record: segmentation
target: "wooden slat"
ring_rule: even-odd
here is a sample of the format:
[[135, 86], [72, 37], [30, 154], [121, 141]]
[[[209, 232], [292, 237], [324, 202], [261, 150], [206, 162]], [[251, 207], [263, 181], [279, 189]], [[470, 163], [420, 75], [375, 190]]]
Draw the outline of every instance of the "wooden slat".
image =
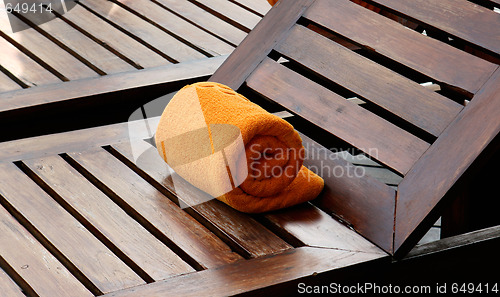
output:
[[[36, 31], [31, 28], [15, 33], [5, 34], [10, 38], [34, 54], [61, 74], [67, 79], [72, 80], [90, 77], [96, 77], [99, 75], [87, 66]], [[8, 31], [9, 23], [5, 22], [0, 23], [0, 30], [4, 32]], [[14, 15], [10, 16], [20, 22]]]
[[2, 178], [0, 182], [0, 192], [4, 200], [36, 230], [41, 233], [46, 240], [60, 252], [77, 271], [85, 276], [101, 293], [105, 293], [141, 284], [145, 282], [137, 275], [86, 229], [31, 180], [14, 165], [10, 163], [0, 164], [0, 174]]
[[12, 91], [15, 90], [22, 89], [22, 87], [5, 74], [4, 73], [0, 71], [0, 92]]
[[44, 30], [48, 34], [61, 42], [66, 46], [74, 51], [107, 74], [135, 70], [134, 67], [89, 38], [79, 31], [69, 25], [57, 17], [49, 22], [38, 25], [40, 29]]
[[277, 228], [281, 229], [300, 241], [305, 245], [315, 247], [321, 247], [358, 252], [374, 253], [385, 254], [382, 250], [355, 232], [334, 219], [329, 215], [309, 203], [305, 203], [291, 208], [265, 214], [265, 217]]
[[325, 181], [325, 188], [320, 196], [312, 202], [328, 213], [341, 218], [358, 232], [387, 252], [392, 253], [392, 244], [393, 238], [395, 191], [379, 181], [367, 175], [363, 175], [353, 171], [353, 166], [305, 135], [301, 134], [306, 153], [304, 165], [322, 176]]
[[196, 0], [190, 2], [195, 2], [217, 13], [222, 15], [231, 21], [231, 22], [243, 27], [244, 29], [248, 31], [252, 30], [255, 26], [261, 19], [260, 17], [237, 5], [226, 0]]
[[[242, 259], [238, 254], [232, 252], [229, 247], [213, 234], [187, 214], [165, 196], [105, 150], [85, 153], [71, 153], [71, 157], [109, 190], [110, 195], [115, 195], [136, 213], [139, 219], [145, 224], [150, 224], [169, 239], [204, 268], [215, 267]], [[113, 171], [113, 175], [108, 174]]]
[[60, 82], [60, 79], [34, 61], [6, 40], [0, 37], [0, 48], [2, 49], [2, 53], [0, 56], [0, 65], [6, 69], [29, 87]]
[[214, 74], [209, 80], [212, 81], [222, 83], [236, 90], [237, 90], [265, 57], [269, 54], [272, 49], [282, 38], [286, 36], [287, 31], [291, 28], [313, 1], [314, 0], [298, 0], [294, 1], [282, 1], [282, 3], [270, 11], [267, 16], [253, 29], [252, 33], [240, 45], [226, 61]]
[[160, 280], [175, 275], [193, 271], [193, 269], [161, 242], [154, 237], [138, 223], [128, 216], [126, 212], [118, 207], [112, 200], [96, 188], [61, 158], [57, 156], [42, 159], [25, 161], [26, 165], [46, 183], [71, 209], [95, 228], [138, 267], [154, 280]]
[[246, 36], [248, 34], [215, 16], [201, 8], [188, 1], [166, 0], [157, 0], [153, 2], [186, 19], [200, 27], [218, 36], [236, 47]]
[[18, 283], [23, 282], [22, 289], [32, 295], [36, 294], [41, 297], [72, 296], [93, 297], [94, 295], [89, 291], [51, 254], [25, 229], [2, 207], [0, 207], [0, 262], [5, 270], [11, 275], [15, 274], [14, 280]]
[[1, 269], [0, 270], [0, 288], [2, 288], [2, 292], [3, 296], [14, 297], [25, 297], [21, 290], [5, 272]]
[[88, 11], [80, 5], [77, 5], [62, 17], [62, 18], [69, 21], [74, 25], [90, 34], [100, 42], [109, 46], [135, 63], [144, 68], [170, 64], [170, 62], [158, 54], [147, 48], [124, 33], [115, 28]]
[[470, 42], [476, 45], [489, 50], [500, 55], [500, 30], [491, 29], [500, 27], [500, 14], [496, 13], [489, 9], [465, 0], [418, 0], [407, 2], [395, 0], [370, 0], [370, 2], [376, 3], [422, 22], [430, 26], [444, 31], [454, 36]]
[[185, 62], [179, 64], [156, 67], [139, 71], [114, 74], [93, 79], [89, 79], [67, 82], [63, 85], [59, 84], [11, 92], [0, 94], [0, 112], [4, 112], [52, 103], [62, 102], [70, 100], [78, 99], [83, 101], [92, 96], [116, 93], [122, 91], [135, 89], [148, 86], [152, 86], [178, 82], [195, 78], [199, 78], [211, 75], [222, 63], [227, 56], [219, 56], [221, 57], [205, 58], [200, 60]]
[[234, 49], [234, 47], [206, 32], [166, 10], [160, 8], [154, 3], [148, 0], [117, 0], [121, 3], [134, 10], [149, 20], [155, 23], [170, 32], [184, 39], [196, 47], [212, 55], [219, 55], [230, 54]]
[[[138, 121], [134, 122], [117, 124], [68, 132], [35, 137], [0, 143], [0, 162], [11, 162], [26, 159], [40, 158], [63, 153], [70, 151], [77, 151], [89, 148], [93, 148], [120, 142], [142, 139], [150, 137], [149, 132], [143, 121]], [[158, 125], [159, 118], [148, 121], [150, 126]]]
[[[498, 116], [500, 112], [500, 67], [481, 90], [450, 125], [415, 165], [400, 184], [397, 199], [395, 238], [395, 250], [400, 249], [404, 243], [408, 249], [419, 235], [413, 232], [428, 215], [451, 187], [475, 160], [484, 149], [500, 132], [500, 121]], [[455, 142], [460, 138], [460, 146]], [[404, 253], [405, 246], [401, 249]]]
[[243, 0], [242, 0], [232, 0], [232, 2], [238, 3], [262, 15], [263, 16], [270, 10], [272, 6], [266, 1]]
[[353, 103], [347, 101], [342, 97], [292, 71], [270, 59], [266, 58], [247, 80], [247, 85], [264, 96], [276, 102], [291, 111], [326, 130], [356, 147], [404, 175], [429, 146], [427, 143]]
[[[379, 259], [385, 256], [377, 254], [356, 253], [331, 249], [302, 247], [276, 255], [244, 261], [222, 267], [220, 269], [208, 270], [174, 278], [156, 283], [106, 295], [106, 297], [164, 296], [172, 291], [171, 295], [181, 296], [224, 296], [240, 294], [246, 292], [258, 293], [253, 291], [296, 280], [304, 281], [309, 277], [338, 268], [350, 266]], [[297, 293], [297, 286], [287, 289], [282, 287], [279, 291], [270, 292], [260, 291], [258, 295], [292, 295]], [[386, 259], [380, 259], [379, 264]]]
[[161, 30], [147, 22], [120, 7], [114, 3], [108, 1], [88, 0], [79, 4], [90, 8], [102, 16], [116, 24], [155, 48], [164, 54], [180, 62], [185, 61], [202, 58], [206, 56], [178, 40]]
[[[173, 183], [171, 174], [155, 148], [142, 140], [138, 142], [116, 144], [111, 147], [124, 157], [128, 162], [132, 162], [149, 176], [157, 183], [166, 188], [171, 194], [178, 195], [178, 199], [183, 200], [184, 205], [192, 205], [187, 199], [197, 200], [203, 203], [192, 206], [192, 213], [200, 217], [208, 223], [210, 229], [233, 242], [233, 248], [241, 251], [251, 257], [256, 257], [279, 252], [291, 248], [291, 246], [265, 228], [250, 216], [239, 212], [216, 200], [187, 183], [181, 185]], [[132, 153], [131, 145], [134, 145], [135, 150], [144, 151], [140, 158], [140, 161], [135, 162]]]
[[308, 68], [322, 76], [344, 87], [419, 127], [435, 136], [439, 135], [464, 106], [423, 87], [416, 83], [376, 63], [369, 60], [302, 26], [294, 26], [291, 30], [290, 35], [275, 49], [288, 58]]
[[461, 51], [446, 44], [425, 36], [415, 31], [409, 29], [372, 11], [363, 8], [350, 1], [338, 0], [317, 0], [313, 6], [304, 14], [305, 17], [367, 48], [375, 51], [436, 80], [445, 84], [461, 88], [473, 94], [477, 92], [497, 66], [493, 64]]

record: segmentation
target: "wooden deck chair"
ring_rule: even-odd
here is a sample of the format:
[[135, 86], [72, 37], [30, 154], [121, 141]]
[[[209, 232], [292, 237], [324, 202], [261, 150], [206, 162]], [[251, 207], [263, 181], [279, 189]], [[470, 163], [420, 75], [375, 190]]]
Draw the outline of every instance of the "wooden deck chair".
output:
[[[210, 79], [225, 84], [235, 89], [247, 88], [256, 94], [276, 103], [300, 118], [322, 129], [319, 139], [337, 137], [387, 166], [404, 177], [395, 190], [369, 178], [345, 177], [336, 178], [325, 176], [326, 190], [315, 204], [341, 217], [356, 230], [390, 254], [403, 255], [423, 236], [422, 231], [437, 219], [437, 207], [449, 191], [483, 153], [497, 148], [500, 125], [500, 72], [498, 65], [465, 52], [447, 43], [431, 38], [349, 1], [342, 0], [292, 1], [283, 0], [277, 4]], [[500, 32], [494, 29], [500, 24], [500, 14], [466, 1], [415, 1], [382, 0], [368, 2], [444, 35], [449, 43], [468, 46], [483, 52], [489, 61], [498, 62], [500, 50]], [[358, 52], [350, 51], [309, 28], [311, 24], [354, 44], [365, 50]], [[342, 162], [320, 160], [310, 155], [309, 166], [347, 166]], [[438, 83], [444, 91], [438, 94], [417, 84], [426, 81]], [[345, 94], [362, 98], [366, 103], [364, 108], [346, 100]], [[472, 100], [464, 108], [463, 99]], [[280, 58], [286, 59], [288, 63], [280, 63]]]
[[[464, 0], [391, 1], [367, 1], [385, 11], [418, 24], [436, 38], [428, 37], [397, 22], [347, 0], [280, 0], [210, 79], [228, 85], [274, 112], [286, 110], [294, 116], [288, 118], [300, 132], [308, 152], [306, 165], [322, 174], [327, 186], [318, 199], [292, 208], [260, 215], [242, 214], [215, 199], [181, 210], [182, 198], [155, 149], [146, 142], [159, 118], [103, 126], [15, 140], [0, 143], [0, 287], [13, 296], [51, 296], [166, 296], [290, 295], [298, 293], [306, 285], [355, 282], [367, 275], [384, 277], [382, 271], [393, 268], [392, 256], [405, 258], [397, 264], [407, 276], [419, 266], [426, 270], [429, 262], [451, 261], [459, 254], [472, 261], [500, 247], [500, 227], [496, 226], [417, 247], [407, 254], [423, 233], [470, 175], [498, 150], [500, 107], [499, 32], [489, 30], [499, 26], [499, 15], [491, 10]], [[7, 98], [0, 114], [6, 124], [37, 110], [63, 112], [74, 102], [83, 107], [102, 106], [101, 99], [137, 101], [136, 109], [145, 103], [141, 91], [153, 84], [152, 89], [205, 79], [224, 57], [173, 66], [161, 77], [157, 77], [159, 69], [152, 69], [145, 78], [137, 74], [119, 74], [97, 80], [68, 83], [68, 94], [49, 86]], [[399, 177], [398, 184], [388, 185], [369, 174], [356, 174], [351, 163], [363, 163], [358, 160], [339, 158], [340, 154], [326, 149], [339, 147], [370, 157], [362, 159], [369, 166], [380, 163]], [[352, 51], [317, 32], [325, 32], [361, 49]], [[143, 162], [134, 162], [132, 145], [145, 147]], [[441, 86], [438, 94], [419, 84], [426, 82]], [[96, 90], [73, 89], [69, 86], [94, 84]], [[186, 193], [191, 197], [204, 196], [193, 187]], [[36, 108], [31, 104], [33, 96], [37, 98]]]

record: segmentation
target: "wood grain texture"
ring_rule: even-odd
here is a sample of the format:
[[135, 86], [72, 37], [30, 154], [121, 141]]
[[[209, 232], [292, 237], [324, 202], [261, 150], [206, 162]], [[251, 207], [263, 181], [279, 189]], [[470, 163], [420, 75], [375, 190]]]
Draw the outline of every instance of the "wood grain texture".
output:
[[246, 79], [269, 53], [275, 45], [279, 42], [286, 36], [287, 32], [301, 16], [314, 0], [297, 0], [295, 1], [290, 0], [283, 1], [269, 12], [266, 18], [261, 21], [253, 30], [252, 32], [240, 45], [219, 69], [214, 74], [209, 80], [212, 81], [222, 83], [236, 90], [241, 86]]
[[[72, 80], [90, 77], [98, 77], [99, 75], [87, 66], [73, 56], [33, 29], [32, 28], [6, 35], [11, 39], [44, 61], [67, 79]], [[9, 24], [2, 19], [0, 19], [0, 30], [4, 32], [8, 31]], [[16, 21], [21, 22], [17, 17], [11, 15]]]
[[199, 28], [187, 21], [164, 9], [159, 8], [155, 3], [147, 0], [118, 0], [118, 2], [134, 10], [148, 20], [163, 28], [166, 32], [170, 32], [183, 39], [194, 47], [198, 48], [214, 56], [219, 55], [230, 54], [234, 49], [234, 47]]
[[[89, 149], [120, 142], [146, 138], [149, 137], [149, 132], [144, 124], [144, 121], [136, 121], [134, 122], [117, 124], [62, 133], [47, 135], [0, 143], [0, 162], [11, 162], [29, 159], [39, 158], [74, 151], [82, 150], [82, 148]], [[159, 118], [149, 120], [150, 126], [158, 125]]]
[[[109, 195], [116, 195], [115, 199], [120, 199], [127, 208], [133, 209], [136, 216], [142, 223], [150, 225], [173, 242], [178, 247], [197, 262], [202, 268], [215, 267], [242, 259], [238, 254], [232, 252], [229, 247], [212, 233], [182, 210], [169, 199], [105, 150], [100, 150], [86, 153], [73, 153], [69, 155], [96, 179], [106, 187]], [[109, 176], [109, 172], [116, 173]]]
[[58, 155], [41, 159], [29, 160], [25, 161], [26, 165], [46, 183], [72, 210], [79, 217], [83, 218], [106, 238], [121, 252], [153, 279], [158, 280], [170, 277], [174, 275], [195, 271], [166, 246], [152, 235], [103, 193], [96, 188], [80, 174], [62, 159]]
[[234, 295], [266, 288], [282, 283], [306, 279], [311, 276], [343, 267], [351, 266], [385, 257], [379, 254], [356, 253], [331, 249], [302, 247], [275, 255], [240, 262], [230, 265], [178, 277], [148, 285], [106, 295], [106, 297], [163, 296], [223, 296]]
[[154, 2], [163, 8], [168, 10], [177, 15], [189, 20], [194, 24], [202, 28], [235, 46], [236, 46], [246, 37], [247, 33], [235, 27], [194, 4], [188, 1], [166, 0], [155, 0]]
[[[250, 257], [257, 257], [270, 254], [277, 253], [292, 247], [260, 224], [249, 215], [237, 211], [209, 196], [205, 193], [186, 182], [182, 183], [177, 178], [174, 183], [172, 176], [172, 172], [161, 158], [156, 149], [143, 140], [131, 143], [122, 143], [111, 146], [131, 166], [135, 166], [144, 173], [146, 178], [153, 179], [149, 182], [157, 183], [160, 187], [164, 187], [169, 193], [176, 196], [184, 206], [192, 205], [190, 209], [186, 209], [191, 214], [200, 218], [201, 222], [206, 222], [205, 226], [217, 234], [222, 238], [226, 238], [233, 249], [237, 250]], [[131, 149], [133, 145], [135, 151], [144, 151], [140, 156], [134, 156], [138, 159], [136, 161]]]
[[105, 44], [134, 62], [137, 65], [144, 68], [170, 64], [170, 62], [158, 54], [154, 52], [130, 37], [99, 18], [79, 5], [77, 5], [61, 18], [68, 21], [70, 21], [72, 26], [76, 26], [79, 30], [83, 30], [92, 36], [102, 44]]
[[381, 162], [403, 174], [407, 172], [429, 146], [427, 143], [353, 103], [349, 102], [342, 97], [292, 71], [268, 58], [266, 58], [247, 80], [247, 85], [255, 91], [279, 104], [290, 111], [300, 116], [358, 148]]
[[375, 3], [389, 9], [410, 17], [426, 24], [430, 26], [444, 31], [455, 37], [465, 40], [500, 55], [500, 31], [492, 29], [500, 27], [500, 14], [496, 13], [489, 9], [465, 0], [419, 0], [407, 2], [392, 0], [370, 0], [369, 2]]
[[136, 70], [133, 66], [127, 63], [120, 58], [86, 36], [57, 17], [49, 22], [38, 25], [38, 27], [54, 38], [58, 40], [66, 46], [71, 49], [107, 74]]
[[2, 288], [2, 292], [3, 296], [14, 297], [25, 297], [25, 296], [21, 290], [7, 274], [1, 269], [0, 270], [0, 287]]
[[14, 165], [7, 163], [0, 165], [0, 174], [2, 178], [0, 182], [0, 193], [5, 201], [36, 230], [65, 258], [78, 272], [82, 274], [102, 293], [106, 293], [142, 284], [145, 282], [138, 276], [104, 245], [91, 234], [88, 230], [61, 207], [45, 192]]
[[316, 172], [325, 179], [325, 188], [322, 193], [313, 203], [329, 214], [339, 217], [358, 232], [387, 252], [392, 254], [394, 215], [395, 191], [379, 181], [367, 175], [357, 173], [351, 164], [323, 147], [302, 133], [301, 137], [306, 150], [306, 157], [303, 165]]
[[382, 250], [354, 231], [350, 229], [316, 207], [308, 203], [305, 203], [294, 207], [265, 214], [265, 216], [275, 227], [280, 229], [299, 240], [306, 246], [321, 247], [358, 252], [385, 254]]
[[40, 297], [71, 296], [93, 297], [94, 295], [89, 291], [48, 251], [23, 227], [2, 207], [0, 207], [0, 261], [3, 267], [11, 275], [15, 274], [14, 280], [18, 283], [22, 282], [24, 291]]
[[14, 81], [8, 76], [2, 72], [0, 72], [0, 92], [4, 92], [22, 89], [22, 88], [19, 84]]
[[234, 2], [246, 7], [258, 13], [263, 16], [271, 9], [271, 5], [266, 1], [262, 1], [244, 0], [235, 0], [231, 1]]
[[185, 61], [202, 58], [206, 56], [192, 48], [156, 27], [127, 11], [121, 7], [109, 1], [87, 0], [79, 4], [88, 7], [100, 15], [124, 29], [138, 38], [145, 43], [150, 45], [162, 53], [180, 62]]
[[318, 34], [313, 31], [301, 26], [294, 26], [291, 30], [289, 35], [282, 43], [277, 46], [276, 50], [297, 63], [357, 94], [376, 104], [435, 136], [439, 135], [464, 106], [423, 87], [416, 83], [368, 59], [361, 56]]
[[219, 56], [221, 57], [205, 58], [200, 60], [185, 62], [178, 64], [150, 68], [139, 71], [120, 73], [105, 76], [94, 79], [81, 80], [68, 82], [64, 84], [48, 85], [46, 86], [0, 94], [0, 112], [6, 112], [50, 103], [54, 103], [77, 99], [84, 101], [87, 97], [106, 94], [143, 87], [163, 84], [207, 76], [211, 75], [222, 63], [228, 56]]
[[[498, 116], [500, 112], [500, 68], [494, 74], [481, 90], [422, 157], [409, 172], [398, 188], [397, 206], [396, 210], [395, 249], [399, 249], [407, 241], [411, 244], [413, 238], [408, 239], [424, 219], [485, 148], [500, 132], [500, 121]], [[457, 146], [457, 139], [461, 141]]]
[[246, 10], [235, 4], [225, 0], [196, 0], [190, 2], [196, 2], [213, 11], [223, 16], [229, 20], [233, 23], [235, 23], [244, 28], [248, 31], [252, 30], [261, 19], [260, 17]]
[[6, 40], [0, 37], [0, 46], [2, 50], [2, 54], [0, 56], [0, 65], [28, 86], [35, 86], [62, 82], [59, 78], [44, 68], [29, 57]]
[[410, 30], [399, 24], [378, 14], [349, 1], [337, 0], [318, 0], [303, 16], [327, 28], [368, 49], [376, 52], [447, 85], [458, 87], [472, 94], [476, 93], [497, 67], [495, 65], [414, 31]]

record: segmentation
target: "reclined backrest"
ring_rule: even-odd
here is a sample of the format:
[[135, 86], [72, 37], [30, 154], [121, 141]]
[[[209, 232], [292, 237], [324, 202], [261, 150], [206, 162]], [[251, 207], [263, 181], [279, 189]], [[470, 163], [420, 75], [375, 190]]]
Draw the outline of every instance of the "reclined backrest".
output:
[[[391, 254], [403, 254], [417, 242], [425, 228], [436, 218], [437, 205], [485, 149], [498, 142], [500, 127], [500, 71], [497, 64], [500, 60], [500, 13], [465, 0], [376, 0], [367, 2], [383, 10], [382, 15], [348, 0], [280, 0], [210, 79], [227, 85], [236, 90], [244, 89], [278, 104], [299, 118], [321, 129], [321, 138], [336, 138], [363, 152], [403, 177], [397, 188], [392, 188], [370, 177], [348, 176], [324, 176], [326, 185], [324, 193], [315, 203], [341, 218], [367, 238]], [[318, 159], [310, 155], [306, 164], [317, 166], [349, 166], [345, 161], [329, 159], [326, 155]], [[440, 86], [441, 92], [435, 92], [418, 83], [432, 82]], [[366, 103], [361, 105], [345, 99], [355, 95]], [[319, 145], [307, 137], [308, 131], [300, 131], [305, 134], [304, 141], [314, 146]]]

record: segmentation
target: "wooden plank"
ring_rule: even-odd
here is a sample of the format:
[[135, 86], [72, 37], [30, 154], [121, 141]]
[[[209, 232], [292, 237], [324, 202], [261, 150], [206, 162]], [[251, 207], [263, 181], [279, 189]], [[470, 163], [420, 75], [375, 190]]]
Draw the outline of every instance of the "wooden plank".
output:
[[273, 47], [285, 37], [288, 31], [302, 15], [303, 13], [314, 0], [299, 0], [293, 1], [289, 1], [283, 1], [268, 13], [267, 17], [254, 28], [252, 33], [240, 45], [226, 61], [214, 74], [209, 80], [212, 81], [222, 83], [237, 91], [246, 79], [271, 51]]
[[275, 228], [279, 228], [289, 236], [292, 236], [297, 239], [304, 245], [315, 247], [322, 247], [357, 252], [385, 254], [382, 250], [354, 231], [350, 229], [316, 207], [308, 203], [305, 203], [294, 207], [265, 214], [265, 217], [273, 224]]
[[232, 2], [237, 3], [250, 9], [254, 11], [263, 16], [270, 10], [272, 6], [266, 1], [262, 1], [244, 0], [229, 0]]
[[136, 65], [143, 68], [153, 67], [157, 66], [170, 64], [170, 62], [158, 54], [141, 44], [124, 33], [118, 30], [79, 5], [77, 5], [62, 17], [60, 18], [66, 21], [69, 21], [72, 26], [84, 31], [88, 34], [92, 35], [100, 44], [104, 44], [110, 47], [114, 50], [132, 61]]
[[41, 159], [23, 161], [50, 189], [49, 191], [56, 193], [60, 198], [62, 202], [71, 208], [71, 212], [82, 218], [100, 233], [122, 253], [132, 262], [134, 267], [138, 267], [154, 280], [160, 280], [175, 275], [195, 271], [189, 265], [145, 229], [103, 193], [96, 188], [58, 155]]
[[139, 71], [114, 74], [93, 79], [89, 79], [67, 82], [62, 85], [53, 85], [11, 92], [0, 94], [0, 113], [51, 103], [52, 104], [76, 99], [83, 100], [92, 96], [116, 93], [120, 91], [129, 90], [145, 87], [178, 82], [195, 78], [199, 78], [211, 75], [222, 63], [228, 56], [219, 56], [221, 57], [205, 58], [200, 60], [185, 62], [179, 64], [156, 67]]
[[[143, 121], [136, 121], [134, 122], [117, 124], [74, 131], [23, 139], [0, 143], [0, 162], [12, 162], [27, 159], [39, 158], [64, 153], [70, 151], [77, 151], [84, 149], [99, 147], [110, 144], [139, 139], [141, 140], [147, 137], [150, 137], [149, 132]], [[150, 126], [158, 125], [159, 118], [148, 121]]]
[[[170, 171], [154, 147], [144, 141], [140, 141], [131, 143], [122, 143], [111, 146], [116, 152], [115, 154], [131, 166], [137, 166], [137, 168], [145, 173], [143, 176], [150, 179], [150, 182], [155, 183], [160, 187], [164, 187], [169, 193], [174, 195], [186, 205], [191, 205], [192, 200], [196, 200], [202, 203], [191, 206], [189, 213], [199, 218], [203, 221], [207, 222], [206, 226], [221, 237], [226, 238], [229, 243], [234, 249], [242, 252], [250, 257], [257, 257], [282, 251], [292, 247], [260, 224], [250, 216], [239, 212], [222, 203], [214, 199], [198, 189], [187, 183], [180, 185], [177, 183], [174, 185]], [[132, 151], [132, 144], [135, 150], [144, 151], [137, 161], [134, 161], [134, 157]]]
[[[481, 90], [414, 166], [399, 186], [397, 201], [395, 233], [395, 249], [401, 249], [403, 254], [420, 235], [414, 231], [428, 215], [453, 185], [486, 147], [500, 132], [500, 123], [498, 116], [500, 112], [500, 67]], [[460, 146], [455, 142], [460, 138]]]
[[175, 35], [179, 38], [185, 40], [184, 42], [189, 45], [190, 44], [194, 47], [212, 56], [219, 55], [230, 54], [234, 49], [234, 47], [210, 34], [195, 26], [183, 19], [168, 11], [163, 9], [159, 9], [158, 5], [150, 1], [144, 0], [137, 0], [133, 1], [129, 0], [116, 0], [120, 3], [140, 14], [145, 19], [155, 24], [155, 26], [161, 26], [165, 31]]
[[222, 16], [226, 19], [232, 24], [238, 27], [243, 29], [248, 32], [253, 29], [256, 25], [262, 18], [237, 5], [226, 0], [195, 0], [190, 2], [192, 2], [203, 7], [213, 13], [214, 12], [218, 15]]
[[[169, 294], [179, 296], [224, 296], [240, 294], [248, 292], [256, 294], [259, 288], [258, 295], [292, 295], [297, 293], [297, 287], [292, 287], [286, 290], [282, 287], [278, 294], [274, 290], [274, 294], [265, 291], [265, 287], [271, 291], [271, 287], [278, 284], [289, 283], [298, 280], [304, 281], [309, 277], [319, 275], [326, 272], [343, 267], [359, 265], [385, 257], [378, 254], [356, 253], [331, 249], [303, 247], [275, 255], [239, 262], [216, 269], [212, 269], [182, 276], [144, 286], [105, 295], [105, 297], [164, 296]], [[381, 259], [378, 264], [385, 260]]]
[[[202, 225], [192, 218], [155, 188], [106, 151], [102, 150], [85, 153], [71, 153], [70, 156], [76, 161], [75, 166], [81, 165], [92, 176], [109, 195], [115, 196], [115, 199], [120, 199], [123, 205], [135, 213], [136, 218], [150, 227], [150, 232], [159, 233], [169, 239], [185, 253], [200, 265], [200, 268], [209, 268], [231, 263], [240, 259], [239, 255], [231, 251], [229, 247]], [[113, 175], [108, 174], [113, 171]]]
[[4, 73], [0, 71], [0, 92], [12, 91], [15, 90], [22, 89], [22, 87], [5, 74]]
[[153, 0], [154, 3], [188, 21], [226, 41], [236, 47], [246, 36], [248, 34], [233, 26], [203, 9], [188, 1], [166, 0]]
[[2, 178], [0, 182], [0, 191], [3, 201], [8, 204], [10, 209], [14, 209], [17, 214], [24, 219], [52, 246], [61, 257], [79, 273], [83, 279], [87, 280], [97, 293], [106, 293], [142, 284], [145, 282], [137, 275], [104, 245], [98, 240], [81, 224], [68, 213], [47, 194], [12, 163], [0, 164], [0, 174]]
[[88, 7], [103, 17], [112, 22], [151, 46], [157, 51], [179, 62], [202, 58], [207, 56], [192, 48], [156, 27], [120, 7], [114, 3], [108, 1], [88, 0], [79, 4], [85, 7]]
[[353, 103], [347, 101], [342, 97], [292, 71], [270, 59], [266, 58], [247, 80], [247, 85], [264, 96], [271, 99], [290, 111], [306, 119], [351, 144], [357, 148], [404, 175], [425, 151], [429, 147], [427, 143]]
[[363, 9], [351, 1], [335, 0], [318, 0], [303, 16], [347, 38], [353, 42], [387, 57], [436, 80], [447, 85], [455, 86], [471, 93], [476, 93], [493, 72], [496, 67], [495, 65], [414, 31], [407, 28], [368, 9]]
[[18, 49], [6, 40], [0, 37], [0, 46], [2, 50], [2, 54], [0, 56], [0, 65], [19, 79], [20, 81], [28, 86], [35, 86], [62, 82], [59, 78], [41, 66], [30, 58], [24, 53]]
[[[91, 77], [96, 77], [99, 75], [73, 56], [59, 47], [42, 35], [31, 28], [16, 33], [6, 34], [5, 35], [28, 50], [44, 61], [62, 75], [64, 80], [73, 80]], [[0, 25], [0, 30], [4, 32], [8, 31], [10, 24], [4, 20]], [[22, 22], [13, 15], [10, 16], [20, 22]]]
[[94, 296], [52, 255], [25, 229], [2, 207], [0, 207], [0, 262], [3, 268], [11, 275], [18, 284], [22, 285], [22, 289], [30, 295], [43, 297], [68, 296]]
[[398, 13], [408, 16], [434, 28], [437, 28], [446, 32], [453, 36], [470, 42], [485, 49], [489, 50], [500, 55], [500, 31], [491, 29], [500, 27], [500, 15], [489, 9], [465, 0], [418, 0], [405, 3], [395, 0], [371, 0], [368, 2], [373, 2]]
[[395, 191], [379, 181], [367, 175], [359, 174], [351, 164], [337, 156], [305, 135], [300, 134], [307, 153], [303, 164], [324, 178], [325, 182], [325, 188], [320, 196], [312, 202], [326, 212], [340, 218], [355, 230], [387, 252], [392, 253], [392, 249], [394, 218]]
[[15, 297], [25, 297], [25, 296], [21, 290], [5, 272], [1, 269], [0, 270], [0, 286], [2, 289], [2, 293], [4, 296]]
[[44, 30], [47, 34], [56, 39], [75, 52], [87, 60], [93, 65], [108, 74], [135, 70], [134, 67], [86, 36], [57, 17], [49, 22], [37, 26], [41, 29]]
[[391, 112], [435, 136], [439, 135], [455, 117], [459, 113], [463, 106], [420, 85], [382, 66], [347, 49], [307, 28], [297, 25], [292, 28], [290, 34], [276, 49], [286, 57], [306, 67], [316, 73], [332, 81]]

